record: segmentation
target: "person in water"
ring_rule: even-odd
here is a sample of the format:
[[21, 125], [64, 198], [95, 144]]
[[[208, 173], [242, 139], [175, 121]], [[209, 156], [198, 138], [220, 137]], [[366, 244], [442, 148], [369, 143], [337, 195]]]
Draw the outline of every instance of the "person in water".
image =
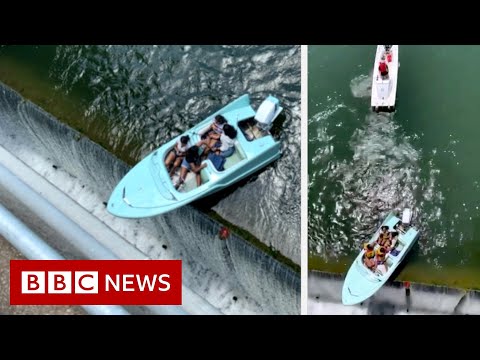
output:
[[[167, 156], [165, 161], [165, 165], [171, 177], [175, 173], [176, 169], [180, 166], [184, 158], [189, 147], [189, 140], [190, 140], [189, 136], [182, 136], [175, 145], [174, 149], [171, 150]], [[172, 165], [173, 162], [173, 167]]]
[[175, 189], [177, 189], [185, 182], [188, 172], [191, 171], [195, 173], [196, 178], [197, 186], [201, 186], [201, 170], [207, 166], [207, 163], [201, 164], [201, 159], [199, 154], [199, 150], [198, 146], [192, 146], [187, 150], [186, 155], [181, 164], [180, 174], [178, 182], [175, 185]]
[[365, 243], [364, 246], [364, 258], [363, 260], [366, 267], [373, 270], [376, 266], [374, 244]]
[[215, 144], [220, 138], [224, 131], [222, 130], [227, 123], [226, 119], [221, 115], [216, 115], [211, 125], [201, 137], [201, 139], [196, 145], [200, 147], [204, 147], [205, 149], [204, 155], [206, 155], [208, 152]]
[[385, 60], [385, 55], [382, 55], [379, 65], [378, 69], [383, 79], [386, 79], [388, 76], [389, 71], [388, 66]]

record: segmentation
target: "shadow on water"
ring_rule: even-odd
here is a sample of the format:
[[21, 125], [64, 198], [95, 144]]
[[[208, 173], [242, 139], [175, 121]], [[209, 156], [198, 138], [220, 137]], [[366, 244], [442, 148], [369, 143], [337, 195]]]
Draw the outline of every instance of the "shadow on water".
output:
[[273, 123], [272, 127], [270, 131], [272, 135], [277, 141], [280, 140], [281, 135], [284, 133], [284, 126], [286, 119], [287, 121], [287, 115], [286, 117], [285, 112], [282, 112], [276, 119]]
[[395, 305], [389, 302], [384, 301], [374, 302], [376, 301], [371, 301], [368, 306], [367, 314], [372, 315], [394, 315], [396, 311], [396, 309]]

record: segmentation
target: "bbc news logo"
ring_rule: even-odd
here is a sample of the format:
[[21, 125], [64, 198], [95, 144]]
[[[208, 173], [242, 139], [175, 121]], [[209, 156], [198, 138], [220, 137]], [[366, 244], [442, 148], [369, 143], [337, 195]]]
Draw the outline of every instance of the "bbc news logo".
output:
[[182, 305], [182, 285], [181, 260], [10, 260], [10, 305]]

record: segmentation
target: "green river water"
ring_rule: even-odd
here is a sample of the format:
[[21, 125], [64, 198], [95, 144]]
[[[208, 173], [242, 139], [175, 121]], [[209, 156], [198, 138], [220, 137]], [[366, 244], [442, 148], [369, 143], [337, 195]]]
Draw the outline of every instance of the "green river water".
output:
[[300, 260], [300, 93], [301, 89], [300, 46], [296, 45], [122, 45], [111, 46], [90, 45], [8, 46], [2, 45], [0, 49], [0, 80], [53, 115], [60, 121], [76, 129], [128, 164], [134, 165], [160, 145], [182, 133], [234, 99], [248, 92], [255, 110], [269, 94], [278, 97], [285, 110], [277, 123], [282, 154], [281, 158], [234, 186], [193, 204], [207, 212], [213, 211], [229, 223], [247, 231], [275, 252], [279, 252], [299, 266]]

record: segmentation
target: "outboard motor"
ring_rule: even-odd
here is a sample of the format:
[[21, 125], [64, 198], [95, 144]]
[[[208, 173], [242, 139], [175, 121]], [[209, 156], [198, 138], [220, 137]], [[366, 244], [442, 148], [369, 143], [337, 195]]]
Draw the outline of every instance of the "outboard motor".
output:
[[281, 110], [279, 106], [279, 100], [272, 96], [268, 96], [262, 103], [258, 109], [256, 114], [254, 118], [256, 122], [257, 127], [264, 131], [269, 131], [276, 117], [277, 117]]
[[406, 225], [410, 224], [412, 216], [412, 212], [411, 209], [407, 208], [406, 207], [403, 211], [402, 218], [402, 223]]

